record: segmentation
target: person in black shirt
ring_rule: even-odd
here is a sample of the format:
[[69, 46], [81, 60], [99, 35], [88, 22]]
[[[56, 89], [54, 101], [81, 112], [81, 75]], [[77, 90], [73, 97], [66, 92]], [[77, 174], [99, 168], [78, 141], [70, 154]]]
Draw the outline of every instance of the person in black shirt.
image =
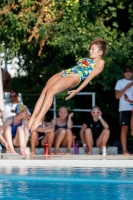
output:
[[100, 153], [102, 153], [102, 147], [105, 146], [109, 138], [110, 132], [109, 127], [107, 123], [102, 117], [102, 113], [100, 107], [98, 106], [94, 106], [91, 111], [91, 116], [85, 120], [80, 131], [80, 135], [83, 145], [84, 148], [86, 153], [90, 155], [92, 154], [92, 147], [95, 146], [99, 147], [100, 149]]

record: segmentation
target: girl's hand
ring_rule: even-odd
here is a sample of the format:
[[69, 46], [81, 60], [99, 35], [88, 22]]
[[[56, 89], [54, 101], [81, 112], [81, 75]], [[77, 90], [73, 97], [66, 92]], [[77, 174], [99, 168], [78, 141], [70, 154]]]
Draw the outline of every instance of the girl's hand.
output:
[[77, 92], [76, 90], [75, 90], [68, 91], [68, 94], [71, 94], [67, 97], [66, 98], [65, 100], [67, 100], [73, 97]]
[[5, 145], [6, 149], [9, 149], [8, 143], [6, 142], [4, 142], [4, 147]]
[[102, 116], [102, 112], [100, 110], [98, 116]]
[[100, 111], [99, 110], [98, 119], [101, 119], [102, 117], [102, 112]]
[[69, 116], [71, 119], [73, 117], [74, 113], [70, 113]]

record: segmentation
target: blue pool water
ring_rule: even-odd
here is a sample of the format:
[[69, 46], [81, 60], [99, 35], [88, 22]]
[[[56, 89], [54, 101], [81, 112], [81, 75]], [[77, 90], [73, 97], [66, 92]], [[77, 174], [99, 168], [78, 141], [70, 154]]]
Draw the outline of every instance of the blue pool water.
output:
[[37, 200], [96, 200], [133, 200], [133, 169], [128, 169], [122, 168], [118, 169], [114, 168], [31, 168], [21, 167], [15, 168], [9, 167], [7, 168], [0, 168], [0, 199], [6, 199], [11, 200], [9, 199], [30, 200], [28, 199]]

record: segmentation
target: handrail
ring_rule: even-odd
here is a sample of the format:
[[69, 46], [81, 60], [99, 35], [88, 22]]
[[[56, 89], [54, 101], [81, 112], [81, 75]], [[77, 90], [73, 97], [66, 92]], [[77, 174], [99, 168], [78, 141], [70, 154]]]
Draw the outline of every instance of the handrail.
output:
[[[74, 96], [87, 95], [91, 95], [92, 97], [92, 106], [91, 107], [95, 106], [95, 92], [80, 92], [78, 93]], [[56, 105], [57, 103], [56, 96], [55, 94], [53, 101], [53, 108], [49, 109], [49, 111], [53, 111], [53, 118], [56, 118], [57, 116], [57, 112]], [[72, 111], [77, 112], [91, 112], [91, 109], [81, 109], [75, 108], [77, 109], [73, 109]], [[22, 96], [38, 96], [41, 94], [22, 94]], [[78, 128], [82, 127], [80, 126], [82, 125], [73, 125], [73, 127]]]

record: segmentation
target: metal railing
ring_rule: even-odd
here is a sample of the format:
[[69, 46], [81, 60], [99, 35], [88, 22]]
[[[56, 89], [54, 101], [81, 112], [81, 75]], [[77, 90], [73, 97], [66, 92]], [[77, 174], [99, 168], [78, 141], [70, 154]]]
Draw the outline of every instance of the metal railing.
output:
[[[91, 107], [95, 106], [95, 93], [93, 92], [80, 92], [78, 93], [74, 96], [78, 96], [81, 95], [79, 96], [84, 95], [91, 95], [92, 97], [92, 103]], [[53, 101], [53, 108], [50, 109], [50, 111], [53, 111], [53, 118], [56, 118], [57, 116], [56, 101], [56, 96], [55, 94]], [[74, 109], [71, 111], [78, 112], [91, 112], [91, 108], [89, 109]], [[79, 125], [73, 125], [74, 128], [81, 128], [81, 126]]]
[[[92, 98], [92, 103], [91, 107], [95, 106], [95, 92], [80, 92], [75, 95], [76, 96], [82, 96], [86, 95], [90, 96], [91, 94]], [[55, 94], [53, 101], [53, 106], [50, 110], [49, 108], [49, 111], [53, 111], [53, 118], [56, 118], [57, 116], [57, 111], [56, 106], [57, 108], [56, 104], [57, 105], [56, 95]], [[91, 108], [89, 109], [82, 109], [78, 108], [80, 109], [75, 108], [77, 109], [72, 109], [72, 111], [77, 112], [91, 112]], [[19, 99], [20, 97], [19, 101], [22, 101], [22, 96], [30, 96], [30, 97], [33, 96], [38, 96], [41, 94], [22, 94], [21, 96], [21, 93], [19, 93]], [[11, 93], [4, 93], [4, 101], [7, 102], [8, 102], [9, 98], [9, 94]], [[79, 128], [82, 126], [78, 125], [73, 125], [74, 128]]]

